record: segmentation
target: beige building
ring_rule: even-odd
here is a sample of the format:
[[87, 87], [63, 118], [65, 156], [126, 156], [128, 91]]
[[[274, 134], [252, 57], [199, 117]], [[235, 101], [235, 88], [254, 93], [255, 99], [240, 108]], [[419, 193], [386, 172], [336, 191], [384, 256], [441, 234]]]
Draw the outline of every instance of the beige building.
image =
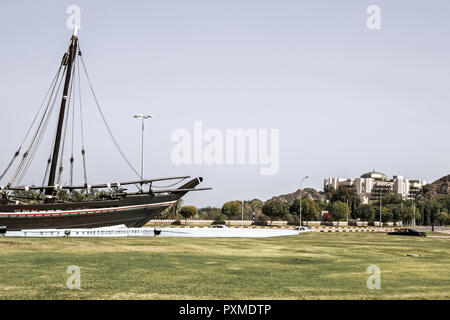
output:
[[344, 186], [350, 188], [354, 188], [363, 203], [366, 204], [370, 201], [377, 200], [382, 196], [388, 193], [393, 193], [398, 195], [403, 199], [414, 199], [417, 194], [426, 183], [424, 180], [414, 180], [406, 179], [402, 176], [397, 175], [390, 179], [383, 173], [374, 171], [363, 174], [360, 178], [328, 178], [324, 180], [324, 189], [331, 188], [336, 189], [340, 186]]

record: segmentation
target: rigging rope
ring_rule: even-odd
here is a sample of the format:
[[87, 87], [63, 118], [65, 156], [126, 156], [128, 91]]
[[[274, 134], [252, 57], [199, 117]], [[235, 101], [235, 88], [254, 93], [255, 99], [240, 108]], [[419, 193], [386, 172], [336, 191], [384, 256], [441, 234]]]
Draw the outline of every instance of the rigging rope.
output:
[[[27, 173], [42, 142], [49, 125], [67, 70], [67, 66], [63, 62], [59, 67], [57, 72], [52, 81], [38, 112], [35, 116], [19, 148], [3, 173], [0, 177], [0, 182], [11, 168], [14, 162], [19, 155], [33, 128], [35, 129], [28, 147], [25, 152], [20, 163], [9, 181], [8, 186], [19, 185]], [[86, 161], [86, 153], [84, 131], [82, 103], [81, 88], [81, 76], [80, 59], [87, 80], [97, 108], [110, 137], [119, 153], [132, 171], [140, 178], [140, 175], [130, 162], [121, 148], [112, 131], [101, 108], [90, 80], [84, 60], [80, 49], [78, 53], [80, 58], [73, 65], [73, 72], [71, 76], [71, 83], [69, 89], [67, 111], [66, 109], [62, 146], [60, 159], [55, 159], [60, 165], [59, 169], [58, 182], [60, 185], [62, 176], [65, 145], [70, 117], [70, 112], [72, 112], [72, 127], [70, 169], [70, 185], [73, 185], [74, 138], [76, 98], [76, 90], [75, 77], [78, 77], [78, 83], [79, 105], [82, 147], [81, 153], [83, 161], [84, 181], [86, 188], [86, 194], [89, 194], [88, 185]], [[52, 160], [52, 152], [47, 160], [47, 164], [42, 185], [45, 186], [47, 177]], [[178, 182], [165, 186], [152, 186], [155, 188], [171, 188], [187, 178], [181, 178]], [[53, 140], [53, 150], [55, 142]], [[141, 187], [137, 186], [142, 191]]]
[[56, 103], [65, 72], [64, 72], [59, 84], [57, 91], [50, 109], [44, 121], [40, 131], [37, 136], [37, 140], [31, 148], [31, 150], [28, 157], [24, 167], [20, 176], [16, 183], [18, 185], [21, 183], [24, 177], [28, 171], [31, 164], [34, 159], [35, 156], [43, 139], [49, 123]]
[[86, 68], [83, 57], [81, 54], [81, 49], [80, 52], [80, 56], [84, 71], [87, 79], [97, 107], [103, 121], [112, 140], [122, 157], [135, 174], [140, 178], [140, 175], [132, 165], [123, 152], [113, 134], [108, 124], [95, 94]]
[[57, 80], [57, 76], [58, 77], [62, 67], [62, 65], [60, 65], [57, 71], [45, 96], [43, 101], [42, 102], [38, 112], [35, 116], [23, 140], [22, 139], [21, 147], [22, 147], [32, 128], [37, 119], [38, 116], [41, 112], [42, 108], [44, 104], [47, 99], [49, 93]]
[[[40, 121], [38, 126], [35, 132], [28, 148], [23, 155], [22, 160], [8, 184], [9, 186], [13, 184], [20, 174], [23, 178], [24, 174], [21, 173], [24, 168], [28, 169], [30, 164], [28, 156], [31, 152], [34, 158], [34, 155], [37, 149], [36, 147], [36, 141], [38, 141], [37, 145], [39, 145], [42, 140], [43, 132], [47, 126], [50, 117], [55, 104], [56, 99], [56, 95], [54, 97], [56, 87], [58, 87], [56, 94], [59, 92], [60, 87], [65, 74], [66, 68], [65, 68], [59, 80], [59, 86], [57, 81], [55, 82], [50, 94], [49, 99]], [[60, 67], [58, 74], [58, 79], [60, 74], [61, 69]], [[53, 104], [52, 102], [52, 98], [54, 95]], [[20, 183], [21, 179], [17, 182]]]
[[19, 148], [18, 149], [15, 153], [12, 159], [0, 177], [0, 181], [4, 178], [11, 168], [13, 164], [17, 158], [20, 154], [22, 148], [39, 115], [42, 111], [42, 109], [48, 97], [50, 92], [54, 86], [59, 76], [62, 66], [63, 65], [60, 65], [50, 85], [49, 89], [48, 89], [40, 106], [37, 113], [35, 114], [34, 118], [21, 143]]
[[[81, 87], [81, 79], [80, 74], [81, 74], [79, 65], [79, 61], [80, 59], [77, 60], [78, 78], [79, 99], [80, 119], [81, 132], [82, 146], [82, 150], [81, 150], [83, 162], [84, 181], [86, 188], [86, 194], [90, 193], [89, 192], [88, 187], [87, 189], [88, 183], [87, 176], [86, 157], [86, 153], [84, 135], [83, 115], [82, 108]], [[79, 51], [79, 55], [81, 56], [81, 51]]]
[[[54, 136], [52, 140], [52, 143], [49, 156], [47, 162], [46, 169], [43, 180], [41, 186], [45, 186], [47, 182], [46, 182], [48, 178], [50, 168], [52, 159], [52, 156], [54, 148], [56, 137], [56, 132], [55, 130]], [[41, 190], [41, 193], [45, 191], [46, 190]]]
[[15, 161], [20, 154], [21, 146], [16, 152], [6, 168], [3, 173], [0, 177], [0, 182], [8, 172]]
[[[35, 132], [32, 140], [29, 147], [25, 153], [22, 160], [13, 177], [10, 181], [8, 185], [12, 185], [17, 178], [19, 179], [15, 182], [18, 186], [21, 183], [29, 168], [43, 139], [44, 135], [46, 131], [57, 99], [59, 95], [60, 88], [67, 70], [67, 64], [65, 61], [67, 54], [67, 52], [63, 58], [57, 73], [56, 81], [54, 81], [49, 97], [48, 102], [39, 124]], [[59, 85], [58, 80], [60, 74], [63, 67], [64, 66], [63, 72], [59, 80]], [[56, 92], [54, 91], [57, 86]], [[49, 110], [50, 103], [51, 105]]]
[[43, 181], [41, 185], [44, 186], [45, 186], [47, 179], [47, 175], [48, 175], [51, 163], [51, 154], [47, 161], [46, 172], [45, 170]]

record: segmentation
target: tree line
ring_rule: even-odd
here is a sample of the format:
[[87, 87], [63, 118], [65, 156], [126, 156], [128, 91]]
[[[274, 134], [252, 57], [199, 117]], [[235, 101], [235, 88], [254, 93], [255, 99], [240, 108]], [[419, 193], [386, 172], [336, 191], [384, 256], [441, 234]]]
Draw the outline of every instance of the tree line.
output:
[[[338, 221], [355, 220], [366, 221], [370, 223], [380, 220], [381, 211], [381, 222], [394, 222], [401, 221], [405, 224], [412, 224], [414, 220], [418, 225], [450, 225], [450, 195], [444, 195], [437, 199], [404, 200], [391, 192], [383, 196], [380, 201], [373, 201], [368, 204], [362, 204], [354, 189], [341, 186], [336, 190], [331, 188], [325, 190], [326, 201], [302, 198], [301, 202], [302, 210], [302, 221]], [[214, 220], [223, 223], [227, 220], [242, 220], [242, 204], [244, 220], [252, 220], [254, 216], [256, 224], [268, 224], [275, 220], [283, 220], [294, 225], [299, 225], [300, 200], [298, 199], [290, 203], [276, 199], [269, 200], [265, 202], [257, 199], [252, 200], [243, 202], [238, 200], [227, 202], [220, 208], [210, 206], [198, 209], [194, 206], [183, 206], [181, 199], [173, 206], [167, 209], [161, 214], [160, 218], [181, 220], [194, 219]], [[96, 199], [100, 200], [121, 192], [120, 188], [107, 191], [93, 190], [89, 197], [83, 192], [62, 190], [59, 195], [61, 201], [85, 201], [89, 199]], [[31, 203], [39, 201], [41, 194], [37, 191], [16, 191], [12, 193], [12, 197], [21, 201]]]
[[[417, 225], [450, 225], [450, 195], [444, 196], [436, 200], [405, 200], [392, 193], [385, 194], [380, 200], [372, 201], [368, 204], [362, 204], [354, 189], [341, 186], [336, 190], [332, 189], [325, 190], [326, 200], [314, 200], [307, 198], [301, 198], [301, 211], [302, 221], [339, 221], [354, 220], [365, 221], [370, 224], [380, 220], [381, 211], [381, 222], [396, 222], [401, 221], [405, 224], [412, 224], [414, 220]], [[175, 206], [164, 211], [160, 218], [173, 219], [196, 219], [213, 220], [223, 223], [227, 220], [254, 220], [258, 224], [268, 224], [276, 220], [283, 220], [294, 225], [299, 225], [300, 200], [298, 199], [290, 203], [276, 199], [269, 200], [265, 202], [257, 199], [247, 201], [228, 201], [220, 208], [210, 206], [198, 209], [194, 206], [183, 206], [180, 199]]]

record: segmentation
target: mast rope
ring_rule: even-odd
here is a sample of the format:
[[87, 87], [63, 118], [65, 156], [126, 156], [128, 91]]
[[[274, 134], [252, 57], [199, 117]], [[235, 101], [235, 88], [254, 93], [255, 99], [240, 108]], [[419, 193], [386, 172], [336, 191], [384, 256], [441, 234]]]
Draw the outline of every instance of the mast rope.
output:
[[[78, 78], [79, 99], [80, 119], [81, 133], [82, 145], [82, 149], [81, 151], [83, 163], [84, 181], [86, 188], [86, 192], [88, 195], [88, 187], [87, 189], [88, 183], [87, 177], [86, 156], [86, 152], [84, 134], [83, 114], [82, 107], [81, 85], [80, 69], [79, 62], [80, 59], [77, 60]], [[79, 51], [79, 55], [81, 56], [81, 51]]]
[[[29, 154], [33, 154], [32, 150], [36, 150], [35, 145], [36, 147], [36, 139], [38, 141], [42, 139], [40, 134], [48, 121], [49, 116], [51, 115], [54, 103], [53, 104], [49, 112], [49, 107], [51, 103], [52, 98], [55, 91], [54, 90], [57, 84], [56, 82], [55, 85], [50, 96], [45, 110], [40, 121], [39, 125], [27, 150], [23, 156], [22, 160], [14, 175], [9, 184], [11, 186], [20, 174], [23, 178], [23, 172], [27, 170], [23, 169], [27, 167], [29, 162], [28, 159], [30, 159]], [[18, 183], [19, 185], [22, 179], [19, 177]], [[60, 82], [61, 84], [62, 78], [61, 76]], [[58, 92], [59, 88], [58, 88], [56, 93]], [[63, 73], [64, 76], [65, 69]]]
[[[64, 154], [66, 142], [69, 143], [68, 130], [71, 130], [70, 182], [71, 187], [73, 185], [74, 163], [74, 145], [76, 109], [76, 91], [78, 85], [74, 83], [78, 77], [79, 108], [80, 116], [82, 150], [81, 151], [83, 163], [84, 181], [86, 188], [86, 194], [89, 194], [87, 174], [86, 157], [83, 114], [81, 90], [81, 74], [83, 69], [96, 105], [98, 111], [110, 137], [117, 150], [130, 169], [140, 178], [141, 176], [128, 159], [123, 151], [114, 135], [97, 98], [86, 67], [80, 47], [78, 53], [82, 65], [82, 69], [78, 60], [73, 65], [73, 71], [70, 81], [69, 93], [67, 95], [68, 100], [67, 109], [65, 112], [65, 119], [60, 159], [52, 159], [52, 152], [48, 158], [42, 186], [45, 186], [45, 181], [47, 177], [52, 160], [59, 163], [59, 172], [57, 178], [58, 184], [62, 182]], [[0, 182], [11, 169], [14, 163], [19, 156], [24, 145], [28, 140], [31, 135], [28, 147], [25, 151], [19, 164], [8, 183], [7, 188], [20, 184], [26, 175], [32, 163], [48, 129], [53, 115], [57, 99], [61, 91], [61, 87], [64, 81], [64, 77], [67, 77], [68, 66], [63, 59], [38, 110], [19, 147], [5, 170], [0, 177]], [[175, 186], [187, 178], [181, 178], [175, 183], [164, 186], [152, 186], [149, 188], [169, 188]], [[77, 53], [72, 52], [75, 58]], [[69, 128], [69, 122], [71, 122], [71, 128]], [[55, 145], [55, 141], [53, 141], [53, 149]], [[143, 188], [136, 185], [138, 189]]]
[[[32, 150], [37, 150], [33, 147], [36, 145], [36, 138], [39, 141], [40, 134], [42, 129], [46, 126], [46, 122], [48, 121], [48, 117], [51, 115], [53, 108], [53, 104], [49, 113], [49, 108], [54, 93], [55, 93], [54, 89], [56, 88], [57, 83], [55, 83], [50, 96], [49, 95], [49, 100], [43, 114], [38, 126], [34, 134], [31, 142], [28, 148], [24, 154], [21, 162], [9, 184], [9, 186], [13, 184], [17, 177], [22, 171], [25, 165], [26, 169], [28, 161], [29, 157], [28, 157]], [[65, 69], [62, 76], [60, 80], [61, 84], [65, 71]], [[19, 183], [23, 179], [19, 179]], [[57, 95], [59, 87], [56, 92]], [[56, 98], [55, 96], [54, 102]]]
[[22, 139], [21, 147], [22, 147], [26, 140], [40, 113], [44, 104], [47, 99], [49, 93], [54, 86], [62, 67], [62, 64], [61, 64], [58, 69], [57, 73], [56, 73], [46, 94], [43, 101], [42, 102], [38, 112], [36, 114], [23, 140]]
[[0, 177], [0, 182], [8, 172], [15, 161], [20, 154], [20, 149], [22, 148], [19, 148], [14, 155], [6, 168]]
[[[130, 168], [136, 175], [138, 177], [140, 177], [140, 175], [132, 165], [123, 152], [113, 134], [101, 108], [94, 91], [84, 62], [83, 56], [80, 53], [80, 56], [83, 68], [87, 79], [97, 107], [102, 119], [113, 142], [122, 157]], [[81, 48], [79, 52], [81, 53]]]
[[44, 136], [51, 118], [60, 88], [63, 81], [63, 78], [66, 70], [64, 70], [63, 76], [60, 81], [60, 83], [56, 92], [55, 97], [43, 124], [41, 129], [38, 134], [36, 142], [32, 147], [30, 154], [25, 165], [25, 168], [23, 169], [19, 179], [17, 182], [17, 185], [21, 183], [29, 168], [34, 158], [39, 147], [40, 146]]
[[16, 183], [17, 185], [21, 184], [23, 179], [28, 171], [41, 144], [48, 126], [54, 107], [54, 105], [53, 105], [48, 116], [45, 121], [41, 131], [36, 142], [30, 152], [24, 168], [23, 168], [19, 178]]
[[[52, 142], [52, 143], [49, 156], [47, 161], [46, 170], [44, 174], [43, 181], [41, 185], [44, 186], [45, 186], [46, 182], [47, 181], [51, 164], [53, 151], [55, 143], [56, 137], [56, 131], [53, 137]], [[46, 190], [41, 190], [41, 194], [42, 193]]]
[[39, 108], [37, 113], [35, 114], [34, 118], [25, 135], [18, 149], [15, 153], [12, 159], [0, 177], [0, 181], [4, 178], [11, 168], [13, 164], [17, 158], [20, 154], [22, 148], [39, 115], [42, 111], [44, 105], [47, 100], [48, 97], [50, 92], [54, 86], [55, 82], [56, 82], [62, 67], [62, 65], [60, 65], [49, 87]]
[[[42, 140], [50, 119], [56, 102], [57, 96], [61, 86], [64, 75], [66, 71], [65, 67], [64, 70], [57, 86], [57, 82], [55, 85], [50, 96], [49, 100], [39, 124], [39, 125], [27, 150], [24, 154], [22, 160], [13, 177], [7, 185], [13, 185], [14, 181], [19, 177], [16, 184], [20, 184], [30, 165]], [[58, 87], [55, 94], [56, 86]], [[52, 98], [54, 95], [53, 101], [52, 103]]]
[[45, 182], [47, 179], [47, 177], [51, 163], [51, 154], [47, 161], [46, 169], [44, 175], [43, 181], [41, 185], [44, 186], [46, 182]]

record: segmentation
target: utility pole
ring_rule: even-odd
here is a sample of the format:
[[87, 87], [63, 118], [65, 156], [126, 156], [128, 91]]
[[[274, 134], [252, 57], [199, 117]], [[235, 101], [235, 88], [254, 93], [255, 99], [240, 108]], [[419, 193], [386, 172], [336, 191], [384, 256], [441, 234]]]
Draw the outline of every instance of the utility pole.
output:
[[403, 199], [401, 199], [401, 208], [400, 215], [402, 218], [402, 225], [403, 223]]
[[242, 200], [242, 211], [241, 209], [242, 213], [242, 228], [244, 225], [244, 200]]
[[141, 180], [144, 180], [144, 120], [151, 118], [152, 118], [150, 115], [138, 114], [133, 116], [135, 117], [133, 118], [141, 118], [142, 123], [141, 144]]
[[380, 214], [379, 223], [379, 227], [381, 227], [382, 217], [382, 197], [381, 186], [380, 188]]
[[301, 190], [302, 192], [301, 186], [302, 188], [302, 184], [305, 179], [309, 178], [309, 176], [306, 176], [301, 180], [300, 185], [300, 196], [299, 203], [300, 201], [299, 205], [300, 203], [299, 210], [299, 229], [302, 225], [302, 194]]
[[[348, 209], [347, 211], [347, 218], [346, 216], [347, 225], [348, 227]], [[347, 198], [347, 206], [349, 209], [349, 202]]]

